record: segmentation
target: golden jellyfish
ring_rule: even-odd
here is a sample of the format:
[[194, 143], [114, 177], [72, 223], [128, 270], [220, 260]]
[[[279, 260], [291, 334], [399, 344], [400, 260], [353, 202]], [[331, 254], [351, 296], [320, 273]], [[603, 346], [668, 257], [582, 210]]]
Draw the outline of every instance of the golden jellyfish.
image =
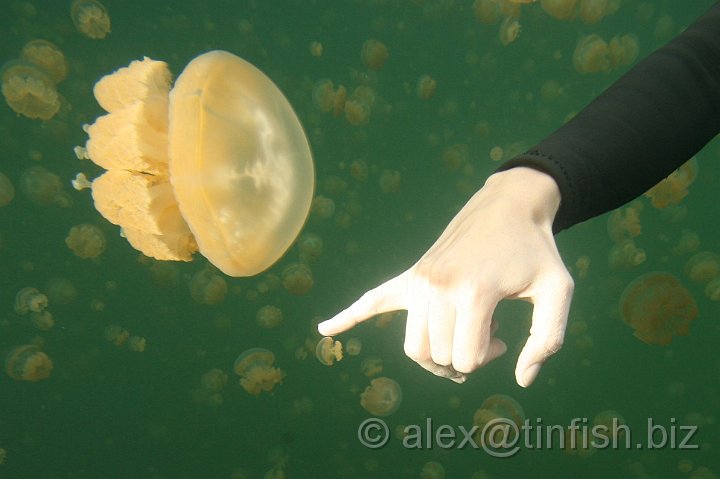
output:
[[290, 264], [283, 269], [282, 274], [282, 285], [289, 293], [298, 296], [305, 295], [310, 291], [314, 283], [311, 269], [306, 263], [296, 262]]
[[640, 276], [632, 281], [623, 291], [620, 305], [621, 315], [624, 321], [634, 329], [634, 335], [639, 339], [647, 343], [665, 345], [669, 344], [672, 340], [673, 335], [688, 335], [692, 320], [698, 315], [698, 310], [691, 292], [687, 290], [675, 276], [664, 272], [651, 272]]
[[223, 301], [226, 295], [228, 287], [225, 279], [212, 268], [205, 268], [193, 274], [189, 286], [192, 298], [198, 303], [210, 305], [219, 303]]
[[51, 79], [54, 83], [58, 83], [66, 78], [68, 71], [68, 65], [65, 56], [58, 46], [48, 41], [40, 39], [36, 39], [31, 41], [24, 45], [21, 51], [21, 58], [26, 61], [40, 67]]
[[703, 284], [707, 283], [720, 275], [720, 255], [709, 251], [703, 251], [691, 256], [686, 263], [685, 268], [685, 273], [688, 278], [694, 282]]
[[156, 259], [189, 261], [193, 253], [198, 250], [215, 266], [228, 276], [252, 276], [268, 268], [282, 256], [296, 238], [309, 212], [314, 186], [314, 168], [309, 146], [301, 125], [290, 104], [274, 83], [257, 68], [236, 56], [224, 51], [210, 51], [189, 62], [170, 91], [171, 74], [166, 63], [145, 58], [102, 78], [95, 86], [94, 93], [98, 102], [108, 113], [87, 128], [89, 138], [85, 148], [91, 160], [108, 171], [92, 182], [92, 193], [96, 209], [109, 221], [120, 226], [131, 246]]
[[111, 30], [110, 18], [103, 4], [96, 0], [73, 0], [71, 7], [71, 17], [74, 25], [79, 32], [88, 37], [94, 39], [104, 39]]
[[280, 325], [283, 320], [282, 310], [276, 306], [270, 305], [265, 305], [258, 310], [256, 316], [256, 324], [261, 327], [267, 329], [271, 329]]
[[490, 25], [498, 22], [501, 15], [502, 14], [501, 5], [502, 0], [474, 0], [472, 7], [476, 20], [481, 23]]
[[613, 445], [625, 437], [625, 433], [627, 429], [626, 422], [623, 416], [615, 410], [608, 409], [602, 411], [594, 416], [592, 429], [593, 435], [600, 444], [606, 443], [608, 445]]
[[38, 288], [30, 287], [26, 287], [19, 290], [16, 295], [14, 309], [17, 314], [24, 315], [30, 312], [35, 312], [35, 313], [43, 311], [48, 305], [48, 297], [44, 294], [39, 292]]
[[77, 257], [84, 259], [90, 259], [98, 257], [105, 250], [106, 242], [105, 235], [97, 226], [89, 224], [81, 224], [72, 227], [69, 232], [65, 240], [66, 245], [70, 248]]
[[0, 171], [0, 207], [6, 206], [11, 203], [15, 196], [15, 189], [12, 183], [8, 177]]
[[371, 356], [364, 359], [361, 364], [360, 368], [362, 372], [365, 376], [369, 378], [377, 376], [382, 373], [384, 365], [382, 359], [374, 356]]
[[4, 64], [0, 72], [0, 78], [2, 82], [2, 92], [9, 106], [17, 113], [32, 119], [50, 120], [59, 110], [61, 105], [60, 98], [53, 81], [41, 68], [31, 63], [20, 60], [13, 60]]
[[[473, 426], [479, 427], [474, 437], [478, 444], [502, 445], [504, 441], [513, 441], [525, 420], [525, 415], [522, 406], [513, 398], [507, 395], [501, 394], [496, 394], [488, 397], [475, 412], [473, 416]], [[507, 425], [506, 421], [511, 421], [516, 427], [507, 429], [502, 427]], [[494, 423], [499, 423], [499, 428], [492, 428]]]
[[311, 55], [315, 57], [319, 57], [322, 56], [323, 50], [323, 45], [321, 42], [317, 41], [312, 41], [309, 45], [309, 51]]
[[317, 344], [315, 350], [315, 354], [318, 361], [327, 366], [331, 366], [336, 361], [342, 360], [343, 356], [342, 342], [333, 340], [331, 337], [323, 337]]
[[501, 22], [498, 34], [498, 38], [502, 45], [506, 46], [515, 41], [518, 37], [521, 31], [521, 25], [516, 17], [508, 16]]
[[29, 381], [34, 382], [48, 378], [53, 368], [53, 364], [50, 358], [36, 345], [29, 344], [14, 347], [6, 356], [5, 365], [5, 371], [10, 378], [20, 381]]
[[240, 385], [250, 394], [257, 395], [264, 391], [268, 392], [272, 391], [276, 384], [281, 383], [285, 375], [282, 370], [273, 366], [275, 359], [275, 354], [266, 349], [260, 348], [252, 348], [245, 351], [239, 355], [234, 364], [234, 371], [240, 377]]
[[576, 70], [580, 73], [606, 72], [611, 70], [610, 54], [608, 45], [598, 34], [591, 34], [583, 37], [579, 40], [573, 54], [573, 62]]
[[459, 170], [467, 164], [469, 160], [469, 153], [467, 145], [463, 144], [455, 144], [448, 147], [443, 150], [441, 158], [444, 165], [448, 170], [455, 171]]
[[584, 23], [591, 24], [599, 22], [607, 14], [609, 5], [609, 0], [580, 0], [579, 11], [578, 9], [579, 16]]
[[560, 20], [567, 20], [572, 18], [575, 16], [578, 0], [540, 0], [540, 4], [542, 9], [551, 16]]
[[214, 368], [209, 371], [205, 372], [201, 377], [200, 383], [202, 388], [210, 391], [217, 392], [221, 391], [225, 386], [228, 380], [228, 376], [222, 369]]
[[679, 204], [688, 193], [687, 189], [694, 181], [697, 176], [699, 167], [697, 158], [693, 157], [682, 165], [667, 177], [654, 186], [644, 194], [655, 208], [663, 209], [669, 206]]
[[360, 86], [355, 89], [351, 95], [347, 99], [344, 104], [344, 111], [346, 120], [352, 125], [359, 126], [367, 124], [369, 121], [375, 99], [374, 91], [368, 87]]
[[38, 165], [34, 165], [23, 171], [20, 178], [20, 189], [29, 200], [34, 203], [41, 206], [49, 206], [53, 205], [65, 208], [72, 205], [72, 200], [68, 193], [64, 190], [64, 186], [59, 176], [43, 167]]
[[637, 59], [639, 52], [639, 41], [635, 35], [627, 34], [621, 36], [616, 36], [612, 38], [609, 44], [609, 49], [611, 64], [613, 68], [632, 64]]
[[371, 380], [369, 385], [360, 396], [360, 404], [366, 411], [375, 416], [383, 417], [393, 414], [399, 407], [402, 401], [402, 391], [400, 386], [395, 380], [385, 377], [379, 377]]
[[382, 68], [389, 57], [389, 53], [386, 46], [380, 41], [376, 39], [368, 39], [363, 43], [361, 51], [361, 60], [365, 66], [373, 70], [378, 70]]
[[298, 249], [300, 261], [304, 263], [312, 263], [318, 260], [322, 253], [323, 249], [323, 241], [321, 237], [314, 233], [305, 233], [298, 239]]
[[494, 162], [498, 162], [502, 160], [505, 156], [503, 148], [500, 146], [495, 146], [490, 149], [489, 154], [490, 159]]
[[332, 217], [335, 213], [336, 207], [335, 203], [333, 199], [322, 195], [318, 195], [313, 199], [312, 204], [311, 211], [313, 215], [321, 219], [328, 219]]
[[434, 96], [436, 90], [437, 84], [436, 80], [429, 75], [425, 74], [420, 77], [417, 84], [416, 89], [416, 93], [418, 97], [423, 100], [428, 100]]
[[130, 337], [130, 333], [119, 325], [117, 324], [109, 324], [104, 330], [103, 334], [105, 339], [110, 342], [117, 346], [121, 346], [125, 344]]
[[44, 311], [30, 313], [31, 320], [34, 326], [39, 330], [43, 331], [47, 331], [51, 329], [54, 325], [54, 319], [52, 313], [46, 310], [42, 310]]
[[332, 81], [328, 79], [321, 79], [316, 82], [313, 88], [312, 95], [313, 105], [319, 110], [323, 112], [327, 112], [332, 111], [336, 94], [334, 85]]
[[401, 183], [401, 174], [399, 171], [386, 169], [381, 172], [378, 182], [380, 188], [383, 193], [396, 193], [399, 191]]
[[423, 464], [423, 466], [420, 475], [420, 479], [445, 479], [445, 470], [442, 464], [436, 461], [430, 461]]
[[704, 290], [705, 294], [707, 298], [713, 301], [720, 301], [720, 277], [716, 277], [707, 283]]
[[700, 245], [700, 240], [699, 235], [695, 232], [687, 229], [683, 229], [681, 233], [680, 237], [675, 245], [672, 250], [674, 255], [682, 255], [695, 252], [699, 249]]
[[53, 277], [46, 283], [45, 290], [47, 294], [48, 300], [54, 304], [69, 304], [76, 300], [78, 292], [76, 287], [73, 282], [66, 278], [62, 277]]
[[352, 338], [348, 340], [345, 348], [348, 355], [355, 356], [359, 355], [362, 349], [362, 341], [358, 338]]
[[359, 182], [363, 182], [367, 180], [369, 176], [369, 169], [368, 165], [366, 161], [361, 159], [356, 159], [351, 162], [350, 167], [350, 174], [355, 180]]
[[144, 352], [147, 346], [147, 342], [146, 338], [138, 336], [133, 335], [128, 338], [127, 342], [127, 346], [130, 351], [137, 352]]
[[633, 204], [624, 208], [619, 208], [613, 211], [608, 218], [607, 226], [608, 234], [613, 241], [617, 243], [633, 238], [641, 234], [642, 228], [640, 221], [640, 214], [642, 210], [642, 202], [633, 202]]

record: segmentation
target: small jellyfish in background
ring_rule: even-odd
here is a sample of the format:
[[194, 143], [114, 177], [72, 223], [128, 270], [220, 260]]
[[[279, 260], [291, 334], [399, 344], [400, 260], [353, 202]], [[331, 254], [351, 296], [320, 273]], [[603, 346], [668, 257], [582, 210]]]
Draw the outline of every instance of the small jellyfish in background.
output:
[[48, 378], [53, 368], [53, 364], [50, 358], [36, 345], [27, 344], [14, 347], [10, 351], [6, 356], [5, 365], [5, 371], [10, 378], [20, 381], [29, 381], [34, 382]]
[[540, 0], [540, 4], [542, 9], [551, 16], [560, 20], [567, 20], [571, 19], [575, 16], [578, 0]]
[[96, 0], [73, 0], [71, 7], [71, 16], [73, 23], [78, 31], [89, 38], [96, 39], [104, 39], [111, 30], [110, 18], [103, 4]]
[[364, 86], [358, 86], [346, 100], [344, 106], [345, 119], [352, 125], [359, 126], [367, 124], [371, 116], [373, 106], [375, 102], [375, 93], [371, 88]]
[[369, 175], [369, 167], [366, 161], [362, 159], [356, 159], [351, 162], [350, 167], [350, 173], [353, 178], [359, 182], [364, 182], [368, 179]]
[[321, 237], [314, 233], [305, 233], [298, 239], [298, 246], [299, 258], [301, 262], [309, 264], [318, 260], [323, 251], [323, 241]]
[[704, 290], [705, 294], [707, 298], [713, 301], [720, 301], [720, 277], [717, 277], [707, 283]]
[[69, 249], [78, 257], [84, 259], [89, 259], [96, 258], [104, 252], [106, 244], [105, 234], [97, 226], [89, 224], [81, 224], [72, 227], [69, 232], [67, 237], [65, 238], [65, 242]]
[[416, 88], [416, 93], [418, 98], [422, 100], [428, 100], [434, 96], [437, 86], [436, 80], [429, 75], [426, 74], [421, 76], [418, 80]]
[[607, 227], [608, 234], [613, 241], [617, 243], [639, 236], [642, 231], [642, 226], [640, 220], [640, 214], [643, 208], [643, 203], [639, 202], [634, 202], [629, 206], [617, 209], [612, 212], [608, 218]]
[[8, 177], [0, 171], [0, 207], [4, 207], [11, 203], [15, 196], [15, 189], [12, 183]]
[[444, 149], [441, 158], [442, 162], [447, 169], [451, 171], [457, 171], [464, 167], [469, 161], [469, 150], [466, 144], [458, 143], [460, 144], [454, 144]]
[[283, 287], [291, 294], [298, 296], [307, 294], [311, 289], [314, 283], [311, 269], [306, 263], [296, 262], [290, 264], [284, 268], [281, 275]]
[[39, 330], [43, 331], [47, 331], [51, 329], [55, 324], [53, 315], [48, 310], [44, 310], [39, 312], [31, 312], [30, 315], [31, 321], [35, 327]]
[[625, 437], [626, 422], [623, 416], [618, 411], [607, 409], [596, 414], [593, 420], [593, 434], [599, 441], [607, 441], [608, 445], [618, 444], [618, 441]]
[[330, 218], [334, 215], [336, 208], [335, 203], [333, 199], [322, 195], [316, 195], [312, 202], [311, 210], [312, 216], [325, 220]]
[[695, 232], [687, 229], [683, 229], [677, 242], [673, 247], [672, 252], [675, 255], [683, 255], [695, 252], [700, 248], [700, 236]]
[[[473, 416], [473, 426], [477, 426], [478, 429], [474, 436], [477, 444], [503, 444], [503, 441], [513, 441], [520, 428], [523, 424], [525, 420], [525, 415], [522, 406], [513, 398], [507, 395], [501, 394], [496, 394], [488, 397], [475, 412]], [[516, 427], [507, 429], [488, 427], [487, 426], [504, 421], [511, 421]]]
[[45, 288], [49, 301], [53, 304], [69, 304], [75, 301], [78, 293], [77, 288], [71, 280], [63, 277], [54, 277], [47, 281]]
[[574, 51], [573, 57], [573, 61], [576, 71], [583, 73], [608, 72], [611, 68], [610, 53], [608, 45], [598, 34], [591, 34], [580, 38]]
[[375, 416], [383, 417], [393, 414], [399, 407], [402, 401], [402, 391], [400, 386], [395, 380], [385, 377], [379, 377], [371, 380], [369, 385], [360, 396], [360, 404], [366, 411]]
[[389, 53], [387, 47], [380, 41], [376, 39], [369, 39], [364, 42], [361, 51], [361, 58], [364, 65], [373, 70], [378, 70], [382, 68], [389, 57]]
[[636, 36], [631, 34], [626, 34], [622, 36], [614, 36], [609, 43], [609, 51], [612, 68], [616, 68], [632, 64], [637, 59], [639, 52], [639, 42]]
[[105, 339], [110, 342], [117, 346], [121, 346], [125, 344], [128, 340], [130, 336], [129, 332], [121, 326], [117, 324], [109, 324], [104, 330], [103, 334]]
[[401, 183], [401, 179], [402, 175], [399, 171], [386, 169], [381, 172], [378, 182], [380, 188], [383, 193], [397, 193], [400, 189]]
[[39, 292], [38, 288], [30, 287], [25, 287], [18, 291], [16, 295], [14, 309], [17, 314], [24, 315], [34, 311], [35, 313], [43, 311], [48, 305], [48, 297], [44, 294]]
[[63, 53], [57, 45], [48, 41], [40, 39], [35, 39], [25, 44], [21, 51], [21, 58], [26, 61], [36, 65], [42, 69], [51, 79], [54, 83], [58, 83], [66, 78], [68, 71], [68, 66], [67, 61]]
[[2, 92], [9, 106], [17, 113], [32, 119], [50, 120], [59, 110], [61, 105], [60, 98], [53, 81], [40, 67], [22, 60], [13, 60], [4, 64], [0, 72], [0, 78], [2, 82]]
[[133, 335], [128, 338], [127, 342], [127, 346], [130, 351], [135, 352], [144, 352], [147, 346], [147, 342], [146, 338], [134, 335]]
[[703, 284], [707, 283], [720, 275], [720, 255], [709, 251], [703, 251], [691, 256], [686, 263], [684, 271], [687, 277], [694, 282]]
[[342, 343], [339, 341], [335, 341], [330, 337], [323, 337], [317, 344], [315, 350], [315, 355], [319, 362], [327, 366], [331, 366], [336, 361], [342, 360], [343, 354]]
[[445, 470], [442, 464], [436, 461], [430, 461], [423, 464], [423, 466], [420, 475], [420, 479], [445, 479]]
[[43, 167], [38, 165], [27, 168], [21, 175], [20, 180], [20, 188], [24, 195], [32, 202], [41, 206], [49, 206], [54, 205], [64, 208], [72, 206], [72, 199], [64, 189], [63, 183], [59, 176]]
[[679, 204], [688, 193], [688, 187], [693, 183], [697, 176], [699, 167], [697, 159], [693, 157], [676, 170], [645, 193], [644, 196], [650, 199], [651, 203], [655, 208], [662, 209]]
[[219, 406], [225, 401], [221, 393], [228, 381], [228, 375], [220, 369], [215, 368], [202, 374], [200, 381], [200, 387], [192, 391], [192, 397], [194, 402], [210, 406]]
[[266, 349], [260, 348], [252, 348], [245, 351], [239, 355], [234, 364], [234, 371], [240, 378], [240, 385], [250, 394], [257, 395], [264, 391], [269, 392], [273, 390], [276, 384], [281, 383], [285, 375], [282, 370], [273, 366], [275, 359], [275, 354]]
[[584, 23], [591, 24], [599, 22], [608, 12], [609, 0], [580, 0], [580, 3], [578, 13], [580, 18]]
[[360, 368], [364, 375], [369, 378], [377, 376], [382, 373], [383, 369], [383, 359], [373, 356], [371, 356], [364, 359], [361, 364]]
[[211, 305], [220, 303], [224, 300], [228, 289], [227, 282], [224, 277], [211, 267], [208, 267], [196, 272], [192, 277], [189, 285], [191, 296], [197, 303]]
[[323, 112], [329, 112], [334, 110], [335, 103], [337, 95], [340, 89], [336, 90], [332, 81], [328, 79], [321, 79], [316, 82], [313, 88], [312, 95], [313, 105], [319, 110]]
[[347, 341], [345, 348], [347, 354], [351, 356], [355, 356], [359, 355], [362, 349], [362, 341], [358, 338], [352, 338]]
[[267, 329], [271, 329], [280, 325], [283, 320], [282, 310], [276, 306], [270, 305], [265, 305], [258, 310], [256, 316], [256, 324], [261, 327]]
[[608, 255], [608, 261], [611, 267], [616, 270], [630, 270], [642, 264], [646, 261], [647, 257], [645, 250], [637, 246], [635, 242], [631, 239], [627, 239], [613, 245]]
[[635, 278], [623, 291], [620, 304], [621, 315], [624, 321], [633, 328], [635, 337], [647, 343], [665, 345], [672, 341], [673, 335], [688, 335], [691, 323], [698, 314], [698, 309], [691, 292], [687, 290], [675, 276], [664, 272], [650, 272]]
[[512, 16], [508, 16], [501, 22], [498, 34], [498, 38], [502, 45], [506, 46], [515, 41], [519, 37], [521, 30], [521, 25], [519, 22], [518, 18]]

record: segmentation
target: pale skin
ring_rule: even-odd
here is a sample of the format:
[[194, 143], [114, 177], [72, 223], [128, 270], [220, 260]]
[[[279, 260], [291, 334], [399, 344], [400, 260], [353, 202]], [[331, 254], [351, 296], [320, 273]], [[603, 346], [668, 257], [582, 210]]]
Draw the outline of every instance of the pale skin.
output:
[[526, 388], [534, 381], [543, 363], [562, 346], [574, 284], [559, 254], [552, 232], [552, 224], [560, 203], [560, 192], [555, 182], [549, 175], [530, 168], [520, 167], [491, 175], [481, 189], [466, 203], [427, 252], [409, 269], [366, 293], [348, 308], [317, 326], [323, 336], [337, 335], [380, 313], [404, 309], [408, 311], [404, 344], [405, 353], [426, 370], [459, 383], [464, 382], [468, 374], [503, 354], [507, 348], [504, 342], [493, 336], [495, 328], [492, 318], [497, 304], [504, 299], [522, 299], [533, 303], [532, 324], [529, 337], [518, 358], [514, 375], [518, 384]]

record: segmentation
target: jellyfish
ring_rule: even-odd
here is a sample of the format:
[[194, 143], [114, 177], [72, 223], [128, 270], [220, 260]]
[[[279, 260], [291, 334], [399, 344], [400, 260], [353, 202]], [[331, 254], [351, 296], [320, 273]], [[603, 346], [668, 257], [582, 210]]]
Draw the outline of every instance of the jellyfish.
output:
[[322, 195], [318, 195], [313, 199], [312, 204], [311, 211], [313, 215], [321, 219], [328, 219], [332, 217], [335, 213], [336, 207], [335, 203], [333, 199]]
[[418, 97], [423, 100], [428, 100], [434, 96], [436, 90], [437, 84], [436, 80], [429, 75], [426, 74], [421, 76], [418, 80], [416, 88], [416, 93]]
[[77, 288], [71, 280], [63, 277], [53, 277], [46, 283], [45, 290], [47, 293], [48, 300], [54, 304], [70, 304], [77, 298]]
[[298, 242], [299, 258], [301, 262], [309, 264], [315, 262], [321, 256], [323, 249], [323, 240], [319, 235], [312, 233], [305, 233], [299, 238]]
[[41, 68], [31, 63], [20, 60], [13, 60], [4, 64], [0, 72], [0, 78], [2, 82], [2, 92], [9, 106], [17, 113], [33, 119], [49, 120], [60, 110], [60, 98], [53, 81]]
[[693, 295], [681, 283], [675, 276], [664, 272], [650, 272], [635, 278], [623, 291], [620, 305], [621, 315], [624, 321], [634, 329], [634, 335], [639, 339], [647, 343], [665, 345], [671, 342], [673, 335], [688, 335], [692, 320], [699, 314]]
[[228, 380], [228, 376], [222, 369], [214, 368], [209, 371], [205, 372], [201, 377], [200, 383], [202, 388], [210, 391], [217, 392], [221, 391], [225, 386]]
[[35, 312], [35, 313], [43, 311], [48, 305], [48, 299], [46, 295], [42, 293], [40, 293], [38, 289], [33, 287], [26, 287], [19, 290], [16, 295], [14, 309], [17, 314], [24, 315], [30, 312]]
[[695, 254], [688, 259], [685, 266], [685, 275], [694, 282], [703, 284], [707, 283], [720, 275], [720, 255], [709, 251], [705, 251]]
[[313, 105], [319, 110], [323, 112], [329, 112], [333, 110], [336, 92], [332, 81], [328, 79], [321, 79], [316, 82], [313, 88], [312, 95]]
[[615, 444], [624, 437], [626, 429], [626, 421], [620, 413], [614, 410], [608, 409], [600, 412], [594, 417], [592, 431], [594, 437], [603, 441], [607, 441], [607, 444]]
[[389, 53], [386, 46], [380, 41], [376, 39], [368, 39], [363, 43], [361, 51], [361, 60], [365, 66], [373, 70], [378, 70], [382, 68], [389, 57]]
[[282, 256], [296, 238], [309, 212], [314, 186], [314, 169], [308, 142], [298, 119], [289, 103], [269, 78], [252, 65], [226, 51], [211, 51], [191, 60], [170, 90], [170, 73], [165, 63], [146, 58], [103, 78], [95, 85], [94, 94], [99, 103], [109, 114], [100, 117], [86, 129], [90, 137], [85, 147], [91, 160], [109, 171], [92, 181], [92, 193], [96, 209], [109, 221], [120, 226], [125, 236], [133, 247], [154, 259], [188, 261], [197, 250], [228, 276], [252, 276], [268, 268]]
[[58, 83], [66, 78], [68, 71], [68, 65], [65, 56], [58, 46], [48, 41], [40, 39], [36, 39], [31, 41], [24, 45], [21, 51], [21, 58], [28, 62], [36, 65], [42, 69], [50, 78], [54, 83]]
[[33, 324], [37, 329], [43, 331], [47, 331], [51, 329], [54, 325], [54, 319], [52, 314], [48, 310], [44, 310], [39, 312], [31, 312], [30, 317]]
[[423, 466], [420, 475], [420, 479], [445, 479], [445, 470], [442, 464], [436, 461], [430, 461], [423, 464]]
[[281, 309], [275, 306], [269, 305], [265, 305], [258, 310], [256, 316], [256, 324], [261, 327], [267, 329], [271, 329], [280, 325], [283, 320], [283, 315]]
[[383, 369], [383, 359], [373, 356], [371, 356], [364, 359], [361, 364], [360, 368], [364, 375], [369, 378], [377, 376], [382, 373]]
[[632, 64], [636, 60], [639, 53], [639, 42], [636, 36], [631, 34], [626, 34], [621, 36], [616, 36], [612, 38], [609, 44], [609, 50], [611, 63], [613, 68]]
[[609, 253], [608, 260], [611, 267], [616, 270], [630, 270], [644, 263], [647, 258], [645, 250], [638, 247], [632, 239], [628, 239], [615, 244], [614, 244]]
[[96, 258], [102, 254], [105, 249], [106, 243], [105, 235], [97, 226], [89, 224], [81, 224], [72, 227], [69, 232], [65, 240], [66, 245], [70, 248], [77, 257], [84, 259], [89, 259]]
[[699, 236], [696, 232], [686, 229], [682, 229], [680, 237], [675, 245], [672, 250], [674, 255], [682, 255], [695, 252], [699, 248], [700, 244], [700, 240]]
[[228, 289], [226, 280], [212, 268], [204, 268], [193, 275], [190, 282], [189, 286], [192, 298], [198, 303], [210, 305], [219, 303], [223, 301], [226, 295]]
[[319, 362], [327, 366], [331, 366], [336, 361], [342, 360], [343, 356], [342, 343], [339, 341], [335, 341], [329, 337], [323, 337], [317, 344], [315, 350], [315, 355]]
[[359, 182], [363, 182], [367, 180], [369, 175], [369, 168], [367, 162], [361, 159], [357, 159], [350, 163], [350, 173], [353, 178]]
[[576, 71], [581, 73], [604, 72], [610, 71], [611, 68], [610, 55], [608, 44], [597, 34], [591, 34], [580, 38], [574, 51], [573, 57], [573, 61]]
[[608, 234], [613, 241], [617, 243], [633, 238], [641, 234], [642, 230], [642, 226], [640, 222], [640, 214], [642, 210], [642, 202], [633, 202], [633, 204], [624, 208], [619, 208], [612, 212], [608, 218], [607, 227]]
[[304, 295], [308, 293], [314, 284], [312, 272], [310, 268], [307, 264], [300, 262], [296, 262], [290, 264], [283, 269], [282, 274], [282, 283], [284, 288], [291, 294], [298, 296]]
[[541, 8], [547, 13], [553, 17], [560, 20], [567, 20], [574, 17], [578, 0], [540, 0]]
[[121, 346], [125, 344], [130, 337], [130, 333], [119, 325], [117, 324], [109, 324], [104, 330], [103, 334], [106, 340], [112, 343], [117, 346]]
[[508, 16], [501, 22], [498, 34], [498, 38], [502, 45], [506, 46], [515, 41], [518, 37], [521, 31], [521, 26], [518, 19], [512, 16]]
[[383, 417], [393, 414], [399, 407], [402, 401], [402, 391], [400, 386], [395, 380], [385, 377], [379, 377], [371, 380], [369, 385], [360, 396], [360, 404], [366, 411], [375, 416]]
[[441, 158], [443, 163], [448, 170], [455, 171], [459, 170], [467, 164], [469, 160], [469, 154], [467, 145], [463, 144], [454, 144], [444, 149]]
[[15, 189], [12, 183], [8, 177], [0, 171], [0, 207], [6, 206], [11, 203], [14, 198], [15, 194]]
[[97, 0], [73, 0], [71, 7], [71, 16], [73, 23], [78, 31], [89, 38], [96, 39], [104, 39], [111, 30], [110, 19], [104, 5]]
[[655, 208], [662, 209], [679, 204], [688, 193], [687, 189], [694, 181], [697, 176], [699, 167], [697, 158], [693, 157], [682, 165], [667, 177], [654, 186], [644, 194]]
[[498, 145], [496, 145], [490, 149], [489, 154], [490, 159], [494, 162], [498, 162], [502, 160], [505, 156], [505, 155], [504, 151], [502, 147]]
[[381, 172], [378, 182], [380, 188], [383, 193], [396, 193], [399, 191], [401, 183], [401, 174], [399, 171], [386, 169]]
[[720, 301], [720, 277], [716, 277], [707, 283], [704, 290], [705, 294], [707, 298], [713, 301]]
[[345, 347], [347, 354], [351, 356], [355, 356], [359, 355], [362, 349], [362, 341], [358, 338], [353, 337], [349, 339]]
[[127, 346], [130, 351], [137, 352], [144, 352], [146, 348], [147, 344], [146, 338], [134, 335], [133, 335], [128, 338], [127, 342]]
[[472, 6], [475, 17], [478, 22], [489, 25], [496, 24], [499, 20], [501, 13], [501, 4], [496, 0], [475, 0]]
[[58, 175], [39, 165], [34, 165], [23, 171], [20, 178], [20, 189], [29, 200], [34, 203], [41, 206], [49, 206], [53, 205], [65, 208], [72, 205], [72, 201], [69, 195], [64, 189], [63, 183]]
[[281, 383], [285, 374], [281, 369], [272, 366], [276, 357], [271, 351], [261, 348], [251, 348], [239, 355], [234, 364], [234, 370], [237, 375], [241, 377], [240, 382], [241, 386], [250, 394], [257, 395], [264, 391], [268, 392], [272, 391], [276, 384]]
[[[488, 397], [475, 412], [473, 416], [473, 425], [478, 427], [474, 437], [478, 444], [503, 444], [503, 441], [513, 441], [517, 433], [525, 420], [525, 415], [522, 406], [513, 398], [507, 395], [501, 394], [496, 394]], [[496, 430], [491, 426], [499, 421], [501, 425], [503, 421], [510, 421], [518, 427], [508, 429]], [[503, 432], [508, 433], [503, 437]]]
[[591, 24], [599, 22], [608, 12], [609, 0], [580, 0], [579, 10], [578, 12], [581, 19], [584, 23]]
[[13, 347], [6, 356], [5, 365], [5, 371], [10, 378], [20, 381], [29, 381], [33, 382], [49, 378], [53, 365], [50, 358], [36, 345], [30, 344]]

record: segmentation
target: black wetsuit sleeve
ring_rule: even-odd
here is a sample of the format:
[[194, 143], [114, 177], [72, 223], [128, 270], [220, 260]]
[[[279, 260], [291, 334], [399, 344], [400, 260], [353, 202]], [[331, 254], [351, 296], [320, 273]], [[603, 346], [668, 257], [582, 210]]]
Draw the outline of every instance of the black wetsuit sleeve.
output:
[[523, 154], [511, 159], [500, 167], [499, 171], [519, 166], [535, 168], [552, 176], [558, 184], [561, 194], [561, 204], [553, 225], [555, 233], [626, 203], [642, 194], [695, 154], [720, 131], [720, 3], [716, 3], [709, 11], [676, 38], [641, 61], [562, 127]]

